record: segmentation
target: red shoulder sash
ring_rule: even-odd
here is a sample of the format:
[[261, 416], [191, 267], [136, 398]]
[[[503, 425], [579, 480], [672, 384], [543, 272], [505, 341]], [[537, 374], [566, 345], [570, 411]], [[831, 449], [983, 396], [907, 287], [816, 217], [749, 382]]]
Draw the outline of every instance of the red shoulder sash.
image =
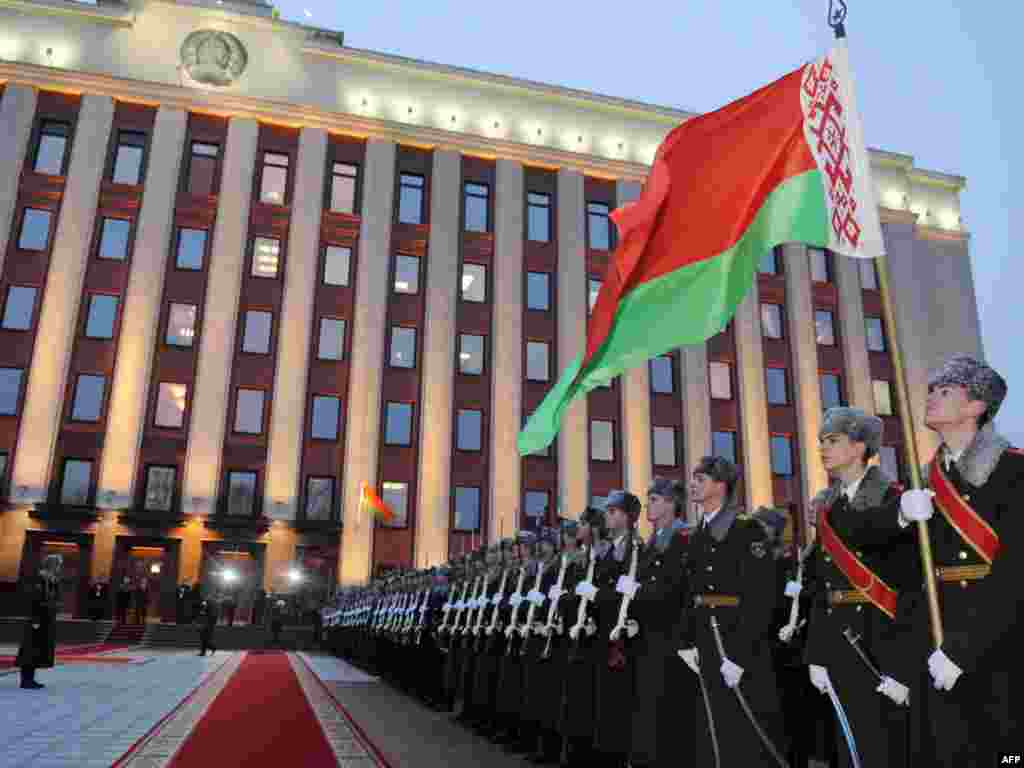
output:
[[818, 520], [819, 534], [823, 547], [846, 577], [852, 586], [863, 594], [881, 611], [891, 618], [895, 618], [897, 599], [897, 592], [885, 584], [883, 580], [858, 558], [855, 553], [848, 548], [831, 526], [828, 517], [832, 507], [822, 504], [819, 509]]
[[957, 491], [946, 475], [937, 455], [931, 461], [929, 472], [929, 482], [935, 494], [934, 500], [939, 510], [964, 541], [968, 543], [986, 563], [991, 564], [1001, 548], [1001, 543], [996, 533]]

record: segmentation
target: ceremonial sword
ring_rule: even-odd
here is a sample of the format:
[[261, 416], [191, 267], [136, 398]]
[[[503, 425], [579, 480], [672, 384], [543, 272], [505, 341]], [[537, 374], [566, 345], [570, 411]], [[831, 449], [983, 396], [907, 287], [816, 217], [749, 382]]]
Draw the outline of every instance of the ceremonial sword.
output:
[[[774, 744], [758, 723], [738, 684], [731, 687], [740, 705], [761, 741], [781, 768], [790, 768], [788, 763], [779, 752]], [[719, 655], [723, 661], [727, 658], [717, 620], [715, 616], [711, 615], [710, 622]], [[859, 768], [859, 764], [855, 767]]]
[[839, 699], [837, 694], [829, 681], [827, 688], [827, 693], [835, 711], [848, 746], [852, 763], [854, 768], [861, 768], [861, 764], [858, 751], [852, 730], [845, 712]]
[[852, 627], [847, 627], [843, 632], [844, 638], [848, 641], [862, 661], [878, 680], [882, 680], [883, 676], [867, 655], [863, 648], [859, 645], [860, 635], [854, 633]]
[[721, 763], [719, 747], [714, 720], [707, 689], [698, 661], [695, 672], [698, 678], [705, 707], [713, 750], [716, 768], [721, 768]]

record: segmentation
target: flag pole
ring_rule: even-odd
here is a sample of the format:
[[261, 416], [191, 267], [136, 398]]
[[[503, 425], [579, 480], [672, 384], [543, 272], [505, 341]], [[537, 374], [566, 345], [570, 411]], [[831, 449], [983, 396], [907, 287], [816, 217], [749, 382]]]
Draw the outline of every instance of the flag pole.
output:
[[[922, 485], [919, 460], [911, 411], [911, 405], [897, 328], [890, 287], [887, 258], [884, 253], [876, 258], [879, 288], [881, 296], [884, 320], [890, 343], [890, 350], [894, 371], [898, 408], [909, 475], [912, 488], [919, 489]], [[916, 522], [923, 575], [927, 595], [933, 643], [936, 649], [941, 648], [943, 641], [943, 629], [935, 576], [935, 572], [928, 528], [925, 521]], [[846, 34], [844, 23], [847, 15], [847, 6], [845, 0], [829, 0], [828, 24], [833, 30], [837, 40], [845, 40]]]

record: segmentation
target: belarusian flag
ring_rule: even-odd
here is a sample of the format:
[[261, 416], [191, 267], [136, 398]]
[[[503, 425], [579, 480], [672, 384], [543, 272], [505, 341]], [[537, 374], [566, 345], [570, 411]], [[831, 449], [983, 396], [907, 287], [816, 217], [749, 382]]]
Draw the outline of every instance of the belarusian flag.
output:
[[375, 518], [389, 524], [394, 518], [394, 512], [374, 491], [364, 480], [361, 490], [360, 504], [368, 507], [373, 513]]
[[748, 96], [707, 115], [690, 119], [672, 131], [659, 147], [639, 200], [613, 212], [621, 240], [612, 258], [589, 323], [586, 349], [569, 365], [518, 436], [518, 449], [523, 456], [546, 447], [557, 434], [563, 410], [572, 400], [630, 368], [677, 347], [701, 343], [724, 328], [751, 287], [757, 265], [764, 254], [781, 243], [792, 242], [827, 248], [840, 255], [873, 258], [884, 252], [867, 151], [864, 145], [844, 40], [829, 53]]

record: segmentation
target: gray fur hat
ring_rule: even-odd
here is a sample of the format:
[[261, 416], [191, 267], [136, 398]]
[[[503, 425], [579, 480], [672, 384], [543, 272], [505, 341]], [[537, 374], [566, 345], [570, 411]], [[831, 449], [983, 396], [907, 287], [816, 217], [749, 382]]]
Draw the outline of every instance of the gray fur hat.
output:
[[930, 375], [928, 382], [928, 391], [943, 386], [961, 386], [966, 389], [969, 399], [984, 402], [987, 408], [983, 417], [978, 424], [983, 425], [994, 418], [1006, 396], [1008, 387], [1003, 377], [988, 365], [974, 358], [964, 355], [958, 355], [950, 358]]
[[864, 443], [866, 448], [865, 460], [869, 459], [878, 453], [881, 442], [883, 427], [883, 421], [876, 416], [870, 415], [859, 409], [847, 407], [832, 407], [825, 412], [819, 432], [819, 440], [830, 434], [846, 434], [852, 441]]

